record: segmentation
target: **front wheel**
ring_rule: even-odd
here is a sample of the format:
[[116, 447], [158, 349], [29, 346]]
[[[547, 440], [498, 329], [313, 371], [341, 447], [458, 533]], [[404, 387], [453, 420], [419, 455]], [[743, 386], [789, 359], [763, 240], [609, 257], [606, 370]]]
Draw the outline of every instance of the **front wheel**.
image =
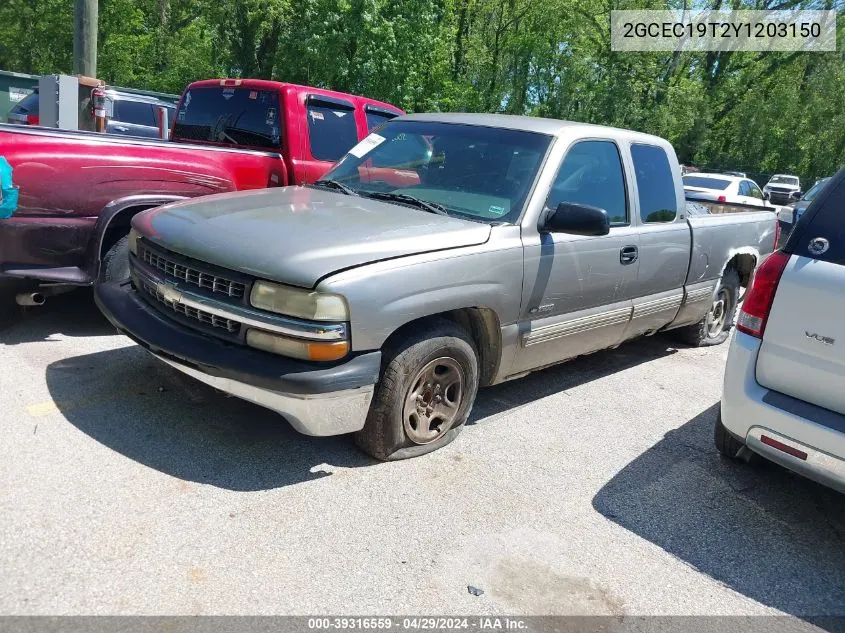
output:
[[404, 336], [385, 351], [385, 362], [364, 428], [355, 435], [357, 446], [379, 460], [399, 460], [421, 455], [438, 449], [452, 441], [460, 431], [468, 416], [474, 402], [479, 385], [478, 358], [472, 342], [466, 332], [454, 323], [443, 321]]
[[738, 272], [732, 269], [727, 269], [724, 274], [714, 294], [710, 308], [705, 316], [698, 323], [672, 330], [673, 334], [684, 343], [696, 347], [711, 346], [723, 343], [730, 336], [730, 331], [733, 326], [740, 290], [740, 280]]

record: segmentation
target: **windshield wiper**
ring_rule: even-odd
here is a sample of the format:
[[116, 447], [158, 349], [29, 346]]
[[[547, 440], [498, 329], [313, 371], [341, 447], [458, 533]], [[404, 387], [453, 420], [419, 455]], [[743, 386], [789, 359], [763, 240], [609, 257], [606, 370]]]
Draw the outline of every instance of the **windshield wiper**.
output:
[[409, 204], [428, 212], [440, 215], [449, 215], [445, 207], [441, 204], [426, 201], [407, 194], [387, 192], [367, 192], [365, 195], [370, 198], [387, 201], [392, 201]]
[[361, 194], [346, 185], [338, 181], [330, 179], [319, 179], [313, 183], [313, 186], [323, 187], [337, 190], [347, 195], [357, 196]]

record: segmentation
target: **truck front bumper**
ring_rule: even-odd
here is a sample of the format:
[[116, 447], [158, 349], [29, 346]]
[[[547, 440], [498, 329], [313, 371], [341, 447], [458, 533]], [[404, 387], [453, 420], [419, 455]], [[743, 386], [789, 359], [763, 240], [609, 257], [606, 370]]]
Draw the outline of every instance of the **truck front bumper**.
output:
[[380, 370], [381, 355], [378, 351], [361, 354], [330, 365], [303, 362], [223, 341], [186, 328], [168, 318], [144, 301], [128, 282], [121, 285], [104, 284], [95, 288], [95, 300], [101, 311], [114, 326], [167, 364], [190, 376], [225, 392], [260, 405], [283, 415], [297, 431], [307, 435], [326, 436], [355, 432], [363, 427]]

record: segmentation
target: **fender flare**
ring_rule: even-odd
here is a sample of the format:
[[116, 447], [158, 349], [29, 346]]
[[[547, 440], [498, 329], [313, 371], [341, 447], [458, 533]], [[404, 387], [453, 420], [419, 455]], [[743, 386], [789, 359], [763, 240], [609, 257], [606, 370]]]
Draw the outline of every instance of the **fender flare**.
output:
[[93, 280], [98, 277], [101, 258], [100, 254], [108, 228], [116, 218], [130, 209], [137, 209], [132, 215], [141, 211], [170, 203], [188, 199], [188, 196], [157, 194], [138, 194], [124, 197], [112, 201], [105, 206], [100, 213], [95, 224], [89, 243], [88, 253], [87, 272]]

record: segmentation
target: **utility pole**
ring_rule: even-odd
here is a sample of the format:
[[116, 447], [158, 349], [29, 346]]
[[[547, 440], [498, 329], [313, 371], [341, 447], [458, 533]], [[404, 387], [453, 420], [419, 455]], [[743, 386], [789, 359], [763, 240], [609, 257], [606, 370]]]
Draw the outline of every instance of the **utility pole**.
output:
[[74, 0], [73, 60], [73, 73], [89, 77], [96, 77], [97, 67], [98, 4], [98, 0]]

